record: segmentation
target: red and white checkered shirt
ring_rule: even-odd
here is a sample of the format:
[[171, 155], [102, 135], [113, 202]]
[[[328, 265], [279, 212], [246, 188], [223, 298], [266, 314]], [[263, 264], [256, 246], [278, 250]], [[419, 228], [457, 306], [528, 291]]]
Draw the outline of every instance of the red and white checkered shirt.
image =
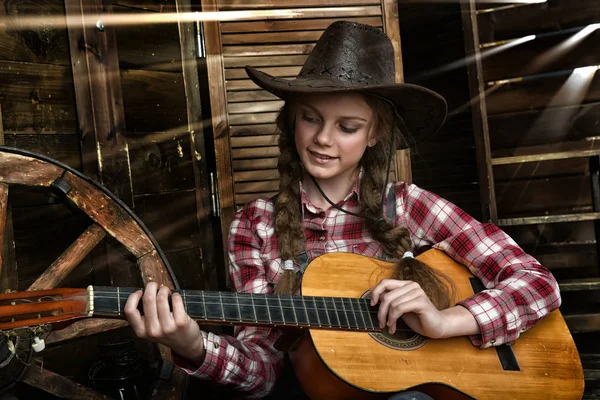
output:
[[[416, 255], [433, 247], [444, 251], [456, 261], [468, 267], [474, 275], [480, 278], [487, 289], [460, 303], [475, 316], [482, 333], [471, 337], [473, 344], [483, 348], [513, 341], [542, 318], [560, 305], [560, 296], [557, 283], [549, 271], [521, 249], [508, 235], [491, 223], [482, 224], [456, 206], [434, 194], [413, 185], [394, 182], [396, 195], [396, 225], [408, 227]], [[205, 334], [206, 360], [197, 370], [188, 369], [188, 373], [248, 392], [251, 397], [262, 397], [272, 389], [283, 364], [283, 353], [273, 348], [280, 331], [266, 328], [237, 327], [234, 336]], [[272, 293], [274, 284], [283, 272], [274, 225], [274, 204], [271, 199], [261, 198], [249, 203], [235, 215], [230, 229], [228, 243], [232, 282], [237, 292]], [[325, 211], [313, 206], [302, 190], [302, 208], [307, 252], [310, 260], [329, 252], [350, 252], [378, 258], [384, 258], [383, 247], [372, 238], [361, 218], [347, 214], [332, 207]], [[358, 180], [351, 192], [339, 205], [349, 211], [360, 212]]]

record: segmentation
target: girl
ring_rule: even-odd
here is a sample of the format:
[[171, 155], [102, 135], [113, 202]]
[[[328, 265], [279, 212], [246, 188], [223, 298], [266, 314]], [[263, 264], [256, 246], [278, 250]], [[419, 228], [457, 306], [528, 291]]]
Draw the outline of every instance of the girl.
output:
[[[229, 233], [228, 248], [232, 281], [236, 291], [260, 293], [294, 293], [306, 263], [327, 252], [349, 252], [396, 261], [395, 279], [384, 280], [372, 289], [372, 305], [379, 304], [378, 318], [380, 326], [394, 333], [399, 317], [417, 333], [433, 338], [468, 335], [473, 344], [483, 348], [510, 342], [560, 305], [558, 285], [549, 271], [528, 255], [505, 233], [492, 224], [481, 224], [454, 205], [430, 192], [402, 182], [387, 184], [392, 152], [433, 135], [445, 121], [446, 104], [443, 98], [427, 89], [394, 81], [394, 54], [390, 39], [380, 29], [340, 20], [326, 29], [295, 80], [282, 80], [248, 67], [247, 71], [252, 81], [286, 101], [277, 122], [280, 133], [280, 191], [274, 198], [260, 198], [249, 203], [235, 215]], [[234, 337], [202, 332], [186, 313], [180, 295], [172, 295], [172, 312], [168, 305], [169, 290], [149, 283], [145, 291], [131, 294], [124, 312], [137, 336], [165, 344], [173, 350], [177, 364], [195, 376], [207, 378], [253, 397], [261, 397], [271, 392], [283, 366], [284, 355], [273, 346], [282, 333], [274, 329], [248, 327], [236, 328]], [[418, 253], [433, 247], [443, 250], [481, 279], [487, 289], [449, 308], [449, 296], [439, 276], [428, 266], [414, 259], [412, 252]], [[146, 314], [142, 317], [136, 308], [141, 299]]]

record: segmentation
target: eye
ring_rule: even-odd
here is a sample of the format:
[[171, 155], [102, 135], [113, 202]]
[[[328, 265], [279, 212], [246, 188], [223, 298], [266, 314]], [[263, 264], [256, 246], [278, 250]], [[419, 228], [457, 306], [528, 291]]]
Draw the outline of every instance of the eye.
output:
[[302, 113], [302, 119], [307, 122], [312, 123], [318, 122], [318, 118], [311, 116], [305, 113]]
[[357, 132], [359, 128], [354, 127], [350, 127], [343, 125], [339, 125], [340, 130], [346, 133], [353, 133]]

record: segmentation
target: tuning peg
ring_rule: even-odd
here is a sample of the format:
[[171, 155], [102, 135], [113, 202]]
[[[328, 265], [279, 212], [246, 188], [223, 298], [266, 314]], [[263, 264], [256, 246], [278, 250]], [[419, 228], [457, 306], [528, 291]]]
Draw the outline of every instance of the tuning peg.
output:
[[7, 347], [10, 352], [14, 355], [16, 351], [15, 346], [12, 340], [8, 339], [7, 342]]
[[32, 344], [32, 348], [37, 354], [45, 349], [45, 343], [44, 339], [40, 339], [39, 337], [35, 336], [34, 339], [34, 343]]

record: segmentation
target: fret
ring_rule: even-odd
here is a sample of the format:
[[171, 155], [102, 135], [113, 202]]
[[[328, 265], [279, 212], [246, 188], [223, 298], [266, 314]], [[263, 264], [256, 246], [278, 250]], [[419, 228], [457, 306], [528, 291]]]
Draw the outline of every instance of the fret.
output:
[[242, 295], [240, 296], [236, 296], [238, 306], [240, 310], [240, 320], [252, 320], [256, 323], [258, 321], [254, 304], [252, 299], [253, 299], [251, 295]]
[[282, 308], [285, 323], [291, 324], [298, 325], [295, 310], [292, 303], [290, 296], [279, 296], [278, 294], [280, 304]]
[[206, 321], [208, 318], [208, 314], [206, 305], [206, 301], [204, 293], [204, 291], [201, 291], [202, 300], [201, 300], [204, 312], [203, 316]]
[[120, 288], [118, 287], [116, 288], [117, 296], [117, 301], [118, 311], [117, 315], [121, 316], [121, 311], [120, 294]]
[[219, 292], [222, 307], [223, 311], [223, 316], [224, 320], [232, 321], [236, 320], [236, 321], [240, 319], [240, 314], [239, 309], [234, 301], [234, 296], [237, 294], [233, 292]]
[[342, 305], [345, 311], [346, 315], [348, 319], [349, 326], [352, 328], [359, 328], [359, 325], [357, 321], [356, 316], [353, 312], [351, 308], [351, 299], [349, 298], [342, 298]]
[[295, 296], [291, 296], [292, 301], [296, 314], [297, 321], [298, 325], [303, 326], [308, 326], [308, 319], [305, 307], [303, 301], [302, 297], [297, 295], [293, 295]]
[[184, 307], [186, 314], [188, 314], [189, 316], [188, 308], [186, 292], [185, 290], [181, 290], [181, 293], [180, 293], [182, 297]]
[[[360, 316], [360, 320], [359, 321], [357, 317], [357, 321], [363, 328], [367, 329], [368, 327], [362, 311], [360, 308], [360, 303], [361, 299], [354, 298], [352, 299], [351, 300], [351, 305], [354, 312], [354, 313], [359, 315]], [[354, 303], [357, 303], [355, 309], [354, 304]], [[359, 310], [358, 312], [355, 310]]]
[[316, 315], [317, 317], [318, 324], [319, 326], [323, 326], [321, 320], [319, 310], [316, 302], [316, 298], [314, 296], [312, 297], [311, 297]]
[[283, 313], [278, 302], [276, 297], [274, 296], [271, 296], [267, 297], [267, 303], [271, 318], [272, 323], [283, 323], [285, 322], [283, 318]]
[[238, 314], [238, 319], [240, 322], [243, 321], [243, 317], [241, 307], [240, 308], [239, 296], [237, 292], [235, 292], [235, 296], [237, 308]]
[[329, 326], [329, 327], [333, 326], [324, 300], [322, 297], [313, 297], [314, 302], [315, 302], [317, 313], [319, 317], [319, 319], [324, 326]]
[[341, 326], [335, 306], [333, 298], [324, 298], [325, 305], [327, 313], [331, 322], [331, 326], [334, 327], [339, 327]]
[[206, 308], [207, 314], [206, 312], [207, 319], [212, 320], [219, 320], [223, 321], [224, 319], [223, 311], [220, 293], [219, 293], [218, 297], [213, 294], [209, 292], [204, 292], [204, 303]]
[[258, 317], [256, 311], [256, 309], [254, 301], [254, 296], [251, 294], [250, 293], [248, 297], [250, 298], [250, 299], [254, 313], [254, 316], [255, 322], [258, 322]]
[[[376, 329], [374, 328], [378, 327], [378, 323], [376, 319], [376, 314], [372, 314], [371, 312], [370, 299], [368, 298], [366, 299], [360, 299], [359, 303], [362, 313], [363, 316], [366, 316], [366, 320], [367, 322], [366, 326], [371, 328], [372, 329]], [[375, 319], [375, 325], [374, 322], [374, 317]]]
[[306, 301], [304, 296], [302, 296], [302, 302], [307, 315], [308, 321], [310, 325], [315, 325], [319, 324], [319, 322], [316, 310], [306, 305]]
[[270, 323], [271, 321], [269, 310], [266, 303], [266, 298], [264, 295], [252, 294], [253, 301], [255, 305], [255, 310], [258, 323], [259, 322], [265, 322]]
[[334, 308], [339, 320], [339, 323], [340, 327], [347, 327], [348, 325], [348, 321], [343, 309], [340, 312], [341, 306], [341, 302], [338, 303], [339, 299], [335, 298], [333, 298], [333, 304]]

